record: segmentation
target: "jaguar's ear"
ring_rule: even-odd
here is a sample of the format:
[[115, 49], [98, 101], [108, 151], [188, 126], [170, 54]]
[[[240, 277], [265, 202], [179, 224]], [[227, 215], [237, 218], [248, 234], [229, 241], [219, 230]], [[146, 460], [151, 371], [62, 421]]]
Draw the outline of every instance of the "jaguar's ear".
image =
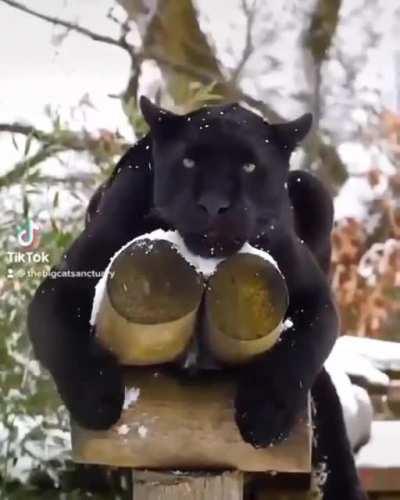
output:
[[313, 117], [311, 113], [307, 113], [296, 119], [296, 120], [284, 123], [271, 125], [276, 135], [278, 141], [282, 148], [290, 154], [296, 147], [306, 136], [309, 132], [312, 126]]
[[156, 133], [161, 131], [168, 132], [172, 131], [183, 121], [181, 116], [166, 110], [154, 104], [145, 96], [141, 96], [139, 102], [141, 111], [144, 118], [151, 130], [151, 131]]

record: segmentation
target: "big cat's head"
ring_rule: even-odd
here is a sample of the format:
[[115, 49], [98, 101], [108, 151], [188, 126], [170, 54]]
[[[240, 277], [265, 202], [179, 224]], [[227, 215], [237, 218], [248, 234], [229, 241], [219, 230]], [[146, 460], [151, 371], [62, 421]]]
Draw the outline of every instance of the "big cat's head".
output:
[[151, 129], [154, 180], [153, 191], [153, 203], [158, 214], [169, 224], [178, 230], [191, 251], [202, 256], [228, 256], [239, 250], [245, 241], [251, 240], [276, 220], [287, 197], [285, 185], [288, 173], [290, 153], [309, 131], [312, 121], [311, 115], [307, 114], [294, 121], [272, 126], [256, 114], [236, 104], [206, 107], [185, 115], [177, 115], [152, 104], [147, 98], [142, 97], [140, 101], [142, 112]]

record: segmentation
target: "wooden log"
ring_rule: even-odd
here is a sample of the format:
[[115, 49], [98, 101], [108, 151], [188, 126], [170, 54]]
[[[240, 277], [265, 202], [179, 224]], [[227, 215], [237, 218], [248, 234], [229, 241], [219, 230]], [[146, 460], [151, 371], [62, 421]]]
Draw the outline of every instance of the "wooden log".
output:
[[301, 416], [287, 440], [278, 445], [264, 449], [257, 449], [243, 441], [235, 422], [233, 404], [235, 385], [226, 375], [217, 374], [202, 381], [198, 379], [186, 384], [166, 373], [156, 372], [150, 368], [129, 368], [127, 375], [127, 394], [134, 390], [139, 396], [137, 401], [123, 411], [120, 421], [108, 431], [89, 431], [72, 422], [73, 459], [78, 462], [135, 468], [193, 470], [213, 470], [270, 471], [296, 473], [309, 473], [311, 469], [311, 431], [309, 411]]
[[190, 473], [186, 474], [169, 472], [170, 473], [162, 473], [147, 471], [133, 471], [133, 496], [134, 500], [243, 500], [243, 474], [239, 472], [225, 472], [220, 474]]
[[202, 298], [203, 290], [202, 277], [179, 253], [171, 243], [163, 240], [153, 241], [144, 239], [132, 243], [117, 255], [111, 265], [106, 281], [106, 285], [96, 317], [96, 333], [100, 342], [115, 354], [122, 365], [148, 365], [173, 361], [183, 353], [194, 333], [197, 312]]
[[244, 362], [257, 355], [270, 349], [277, 341], [283, 329], [283, 321], [288, 305], [288, 292], [284, 278], [275, 266], [269, 261], [257, 255], [243, 253], [234, 256], [220, 263], [210, 279], [206, 290], [205, 307], [206, 320], [205, 325], [206, 336], [210, 349], [220, 361], [235, 364]]

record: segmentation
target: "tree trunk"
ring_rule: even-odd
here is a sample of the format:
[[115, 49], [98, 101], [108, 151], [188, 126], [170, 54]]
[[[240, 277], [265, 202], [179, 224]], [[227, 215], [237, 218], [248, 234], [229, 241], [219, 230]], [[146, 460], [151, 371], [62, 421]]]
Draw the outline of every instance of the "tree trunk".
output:
[[333, 192], [344, 182], [347, 176], [346, 170], [335, 148], [320, 138], [319, 123], [322, 112], [321, 92], [322, 76], [322, 66], [329, 56], [329, 51], [332, 45], [338, 25], [340, 8], [343, 0], [318, 0], [313, 14], [311, 20], [310, 27], [305, 38], [305, 46], [309, 51], [313, 65], [315, 78], [313, 92], [314, 96], [313, 103], [314, 132], [310, 137], [306, 144], [306, 149], [307, 157], [305, 163], [306, 168], [313, 165], [318, 176], [325, 181], [325, 185], [333, 187]]

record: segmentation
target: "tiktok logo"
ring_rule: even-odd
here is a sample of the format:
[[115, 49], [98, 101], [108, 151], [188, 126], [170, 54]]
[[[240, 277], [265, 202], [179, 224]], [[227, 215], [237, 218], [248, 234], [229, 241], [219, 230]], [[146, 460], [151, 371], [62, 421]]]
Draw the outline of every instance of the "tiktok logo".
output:
[[34, 248], [38, 247], [40, 234], [39, 230], [39, 226], [31, 220], [27, 219], [26, 221], [17, 228], [17, 236], [18, 242], [20, 246], [26, 249], [30, 248]]

